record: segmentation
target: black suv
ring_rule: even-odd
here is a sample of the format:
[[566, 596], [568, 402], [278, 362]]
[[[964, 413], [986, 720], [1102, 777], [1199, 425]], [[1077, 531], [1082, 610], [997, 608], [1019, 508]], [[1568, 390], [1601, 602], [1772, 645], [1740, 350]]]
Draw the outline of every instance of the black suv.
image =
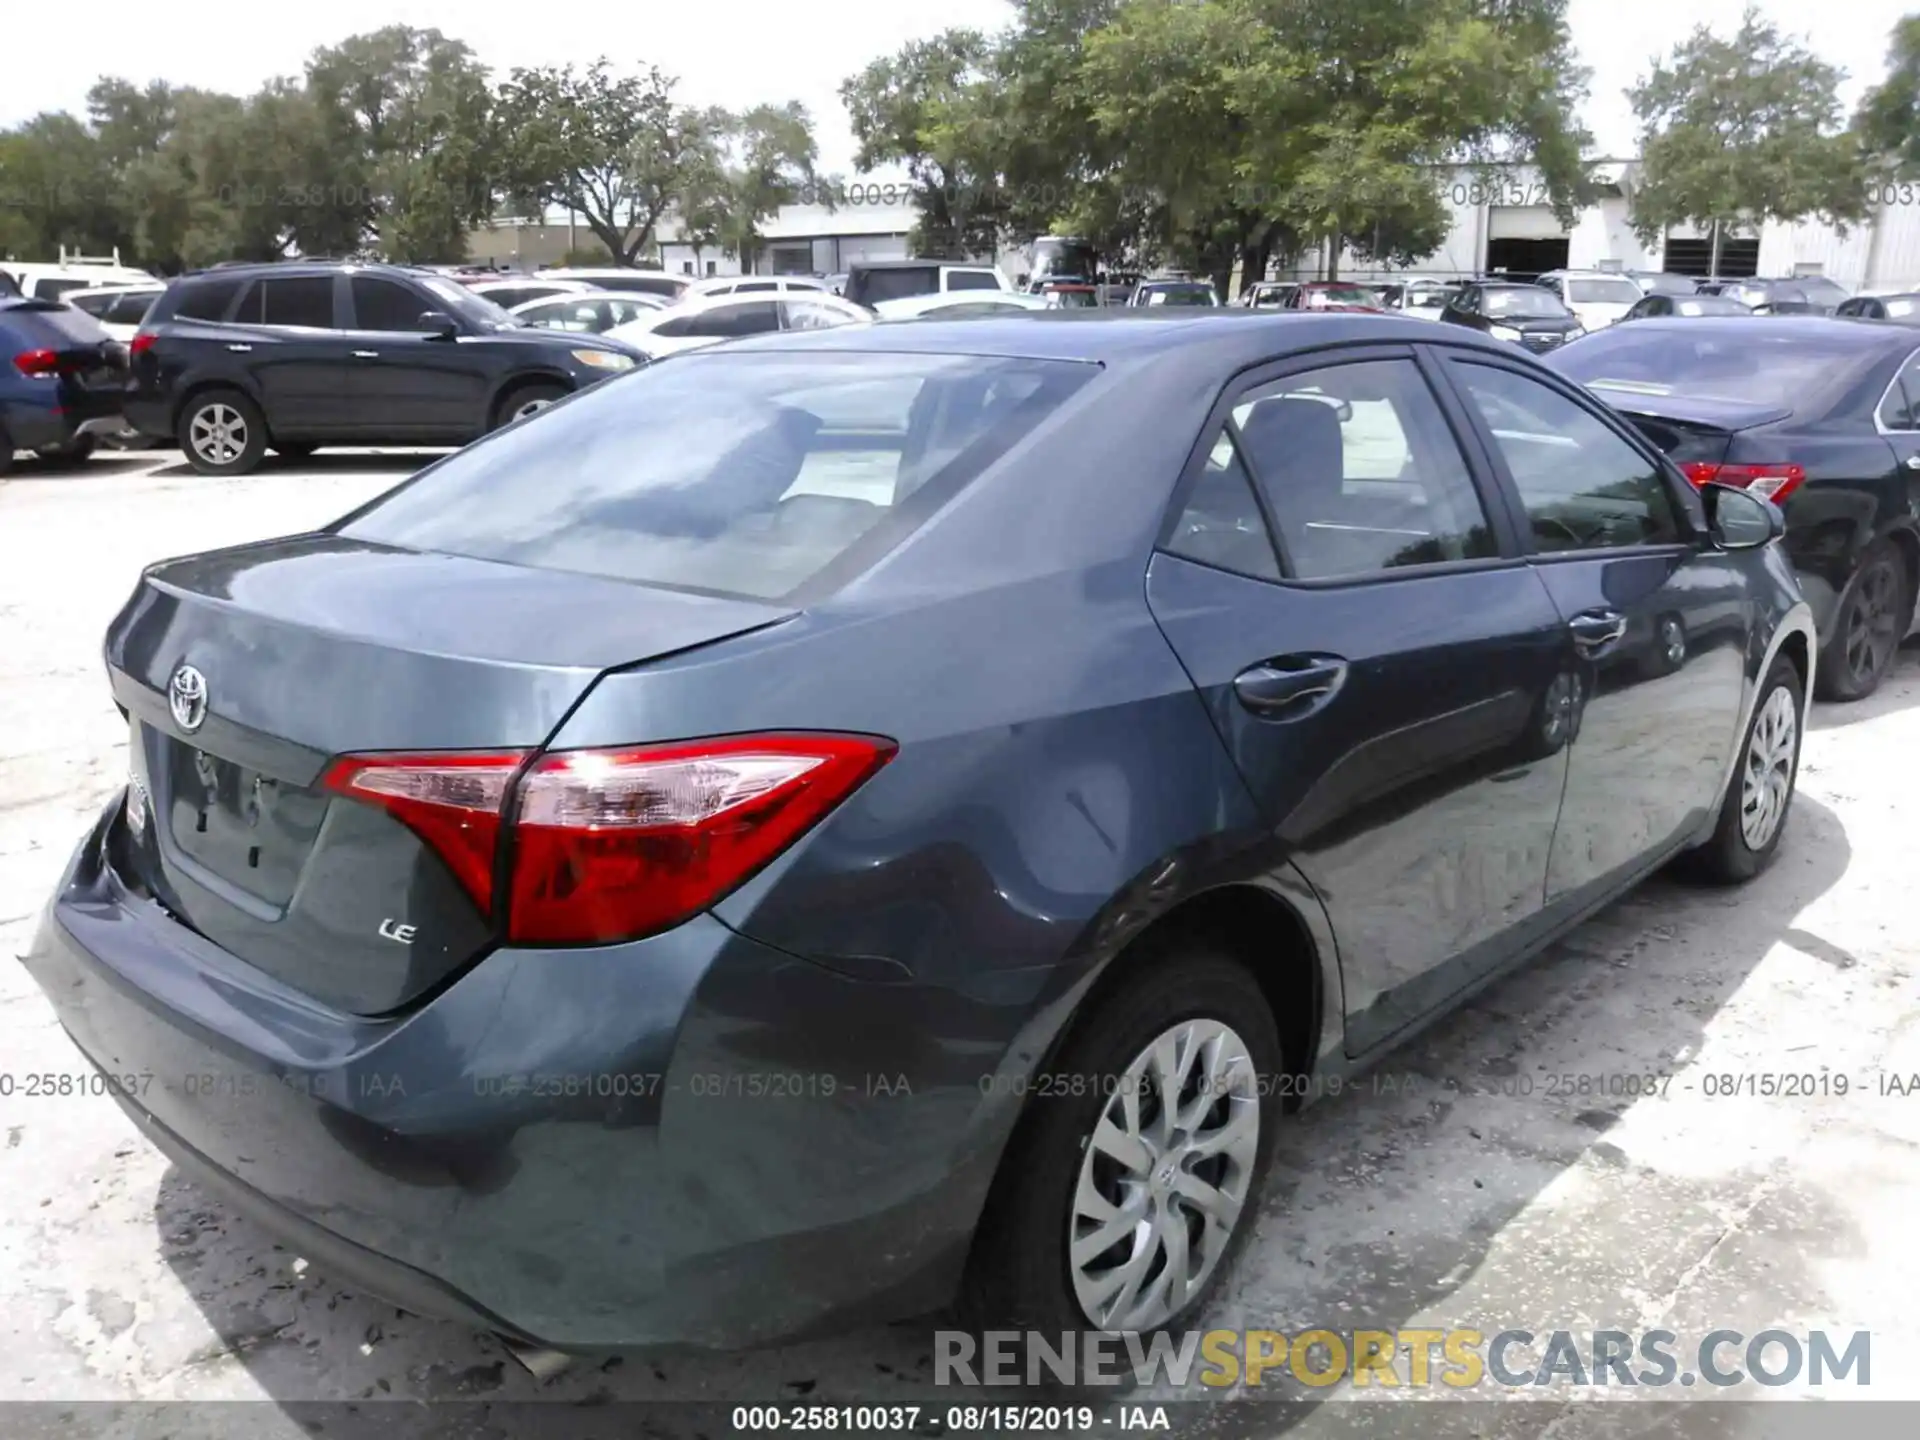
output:
[[132, 376], [124, 410], [128, 421], [145, 435], [176, 440], [193, 466], [203, 474], [242, 474], [256, 467], [269, 446], [284, 456], [303, 456], [324, 445], [461, 444], [645, 360], [636, 350], [603, 338], [524, 326], [448, 277], [408, 266], [282, 262], [220, 267], [182, 277], [154, 304], [131, 345]]

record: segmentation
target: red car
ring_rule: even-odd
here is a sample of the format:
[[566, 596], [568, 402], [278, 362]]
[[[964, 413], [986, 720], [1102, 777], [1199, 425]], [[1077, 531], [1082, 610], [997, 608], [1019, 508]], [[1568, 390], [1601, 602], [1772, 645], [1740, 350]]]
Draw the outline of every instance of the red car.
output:
[[1304, 284], [1289, 298], [1286, 309], [1343, 312], [1384, 312], [1378, 296], [1360, 286], [1338, 282], [1309, 282]]

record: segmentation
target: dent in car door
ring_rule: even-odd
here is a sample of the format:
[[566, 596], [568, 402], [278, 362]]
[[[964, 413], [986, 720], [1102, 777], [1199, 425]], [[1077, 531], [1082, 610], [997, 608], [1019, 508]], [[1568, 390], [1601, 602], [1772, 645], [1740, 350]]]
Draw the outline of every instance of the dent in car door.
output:
[[1565, 773], [1566, 714], [1560, 618], [1537, 574], [1500, 553], [1513, 539], [1470, 471], [1442, 405], [1409, 352], [1397, 350], [1279, 374], [1237, 394], [1186, 479], [1180, 513], [1149, 570], [1148, 601], [1278, 837], [1324, 901], [1339, 944], [1352, 1053], [1372, 1048], [1523, 947], [1528, 923], [1537, 919]]
[[1751, 618], [1741, 560], [1712, 544], [1698, 500], [1652, 451], [1568, 390], [1488, 358], [1456, 357], [1447, 369], [1479, 423], [1539, 572], [1566, 626], [1565, 657], [1579, 679], [1579, 723], [1570, 748], [1568, 783], [1546, 883], [1548, 903], [1577, 909], [1619, 887], [1701, 827], [1717, 805], [1741, 717]]

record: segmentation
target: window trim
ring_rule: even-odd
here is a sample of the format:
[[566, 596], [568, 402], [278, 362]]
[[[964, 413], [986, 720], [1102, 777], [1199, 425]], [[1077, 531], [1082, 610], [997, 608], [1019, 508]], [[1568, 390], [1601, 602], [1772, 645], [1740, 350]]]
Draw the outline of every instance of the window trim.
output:
[[[339, 334], [349, 329], [342, 322], [349, 311], [350, 301], [344, 293], [345, 275], [323, 272], [319, 274], [279, 274], [263, 273], [249, 278], [229, 308], [230, 323], [242, 323], [252, 328], [301, 336]], [[332, 323], [326, 326], [289, 325], [263, 321], [243, 321], [238, 319], [237, 312], [240, 303], [251, 295], [255, 286], [263, 287], [272, 281], [305, 280], [322, 279], [330, 284]]]
[[1894, 428], [1885, 426], [1880, 417], [1880, 412], [1893, 388], [1900, 383], [1900, 378], [1915, 361], [1920, 359], [1920, 348], [1915, 348], [1902, 358], [1896, 366], [1871, 411], [1875, 429], [1881, 436], [1920, 435], [1920, 427], [1910, 428]]
[[[357, 301], [353, 298], [352, 285], [356, 280], [394, 285], [412, 295], [422, 306], [421, 312], [434, 311], [446, 313], [443, 308], [444, 302], [396, 276], [379, 274], [348, 275], [344, 297], [336, 288], [335, 303], [336, 320], [340, 317], [343, 298], [353, 323], [349, 326], [341, 327], [361, 334], [393, 336], [423, 336], [429, 332], [418, 330], [393, 330], [372, 328], [362, 325]], [[463, 317], [451, 316], [461, 327], [462, 333], [467, 333]], [[550, 297], [557, 300], [562, 297]]]
[[[1667, 457], [1622, 419], [1603, 410], [1555, 372], [1511, 363], [1506, 356], [1457, 347], [1446, 356], [1445, 379], [1461, 404], [1503, 492], [1503, 499], [1525, 557], [1531, 564], [1576, 562], [1594, 557], [1689, 553], [1714, 546], [1710, 530], [1679, 488], [1687, 483]], [[1544, 386], [1584, 412], [1650, 462], [1666, 488], [1681, 529], [1681, 538], [1672, 542], [1651, 542], [1622, 546], [1600, 546], [1561, 551], [1539, 550], [1524, 501], [1491, 427], [1450, 367], [1465, 364], [1506, 371]]]
[[1239, 453], [1282, 575], [1278, 581], [1245, 575], [1240, 578], [1301, 591], [1342, 590], [1359, 586], [1516, 567], [1528, 562], [1510, 510], [1487, 465], [1477, 434], [1462, 435], [1458, 397], [1436, 384], [1423, 355], [1431, 342], [1403, 342], [1384, 346], [1376, 341], [1350, 341], [1298, 352], [1252, 365], [1229, 377], [1207, 417], [1174, 486], [1153, 544], [1153, 551], [1193, 564], [1202, 564], [1167, 547], [1200, 479], [1215, 441], [1244, 395], [1290, 376], [1350, 364], [1400, 360], [1413, 364], [1432, 396], [1456, 444], [1498, 549], [1496, 555], [1381, 569], [1340, 576], [1309, 578], [1292, 576], [1277, 524], [1258, 474], [1242, 449]]

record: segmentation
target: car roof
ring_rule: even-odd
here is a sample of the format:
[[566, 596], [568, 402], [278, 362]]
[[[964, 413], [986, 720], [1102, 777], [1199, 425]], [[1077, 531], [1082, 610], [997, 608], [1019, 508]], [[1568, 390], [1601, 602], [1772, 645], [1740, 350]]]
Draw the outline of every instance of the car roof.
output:
[[1377, 313], [1273, 313], [1235, 307], [1182, 308], [1080, 307], [948, 320], [929, 316], [910, 326], [850, 326], [811, 331], [791, 331], [730, 341], [727, 351], [804, 349], [880, 353], [947, 353], [1009, 358], [1069, 360], [1116, 367], [1142, 363], [1173, 353], [1186, 353], [1198, 363], [1235, 370], [1300, 349], [1367, 341], [1389, 344], [1415, 341], [1463, 344], [1510, 356], [1514, 348], [1465, 327], [1447, 327], [1437, 336], [1432, 322]]
[[1695, 318], [1683, 322], [1665, 317], [1655, 317], [1633, 323], [1633, 333], [1643, 335], [1669, 329], [1695, 338], [1721, 329], [1730, 337], [1750, 339], [1757, 334], [1775, 334], [1808, 338], [1819, 336], [1829, 345], [1850, 346], [1867, 355], [1876, 352], [1909, 352], [1915, 347], [1911, 328], [1865, 324], [1849, 318], [1818, 315], [1790, 316], [1767, 316], [1751, 315], [1743, 317]]

